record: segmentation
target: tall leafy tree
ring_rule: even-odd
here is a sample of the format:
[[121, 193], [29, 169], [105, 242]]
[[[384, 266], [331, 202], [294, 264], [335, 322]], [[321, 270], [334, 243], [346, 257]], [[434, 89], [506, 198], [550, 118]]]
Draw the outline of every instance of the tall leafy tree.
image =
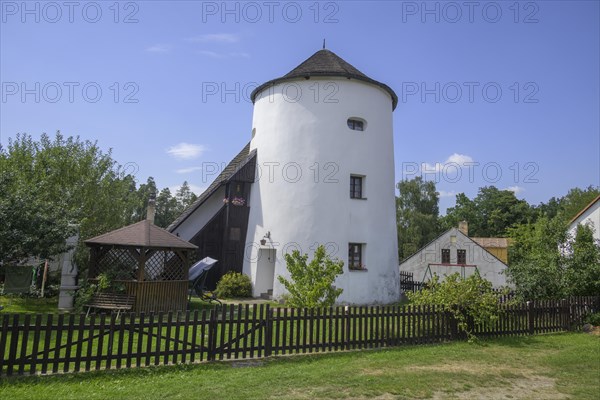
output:
[[580, 224], [574, 237], [569, 237], [567, 230], [567, 224], [563, 216], [559, 215], [553, 218], [542, 216], [535, 223], [523, 224], [508, 230], [513, 241], [509, 251], [510, 264], [507, 273], [510, 280], [515, 286], [517, 293], [526, 299], [560, 298], [573, 295], [596, 295], [600, 290], [600, 244], [594, 242], [592, 228]]
[[509, 249], [509, 256], [510, 262], [507, 272], [509, 280], [514, 284], [517, 294], [527, 300], [549, 298], [559, 298], [566, 295], [563, 279], [565, 260], [562, 250], [567, 239], [566, 225], [561, 218], [549, 218], [543, 215], [534, 223], [522, 224], [509, 229], [509, 234], [512, 239], [512, 243]]
[[463, 193], [456, 194], [456, 201], [455, 206], [447, 209], [446, 215], [439, 220], [444, 230], [454, 227], [458, 227], [459, 222], [466, 221], [469, 223], [469, 228], [471, 233], [477, 230], [481, 223], [481, 214], [474, 201], [470, 199]]
[[179, 206], [176, 198], [172, 196], [169, 188], [164, 188], [157, 197], [156, 202], [156, 213], [155, 224], [160, 227], [165, 228], [178, 217], [181, 212], [181, 208]]
[[[34, 188], [26, 186], [17, 188], [10, 182], [11, 178], [10, 174], [4, 172], [0, 177], [0, 219], [2, 223], [0, 227], [0, 252], [1, 262], [11, 264], [17, 263], [30, 257], [37, 257], [43, 259], [48, 258], [67, 250], [65, 238], [75, 232], [74, 226], [69, 224], [69, 220], [62, 211], [62, 207], [49, 207], [35, 192]], [[0, 169], [4, 163], [0, 161]]]
[[439, 217], [439, 194], [436, 190], [435, 183], [431, 181], [424, 181], [420, 175], [411, 180], [403, 180], [398, 183], [399, 195], [396, 199], [397, 213], [398, 245], [399, 259], [402, 260], [413, 254], [419, 249], [440, 234]]
[[177, 191], [175, 196], [178, 204], [180, 208], [180, 212], [182, 212], [194, 202], [198, 197], [192, 192], [190, 187], [187, 181], [184, 181], [180, 188]]
[[[574, 188], [570, 189], [568, 193], [559, 200], [560, 210], [566, 220], [570, 220], [600, 194], [600, 188], [589, 185], [586, 189]], [[600, 229], [598, 226], [597, 229]]]
[[500, 190], [493, 186], [480, 188], [477, 196], [471, 201], [462, 193], [457, 195], [456, 206], [448, 209], [447, 213], [443, 220], [443, 224], [445, 228], [455, 227], [459, 221], [466, 220], [469, 224], [469, 236], [491, 237], [506, 236], [508, 228], [516, 225], [529, 222], [535, 215], [530, 205], [524, 200], [517, 199], [513, 191]]
[[[585, 225], [578, 225], [576, 232], [575, 237], [571, 239], [567, 245], [566, 280], [566, 290], [569, 295], [597, 295], [600, 291], [600, 243], [595, 242], [592, 227]], [[600, 227], [595, 228], [600, 230]]]
[[536, 215], [540, 216], [544, 215], [550, 218], [553, 218], [558, 215], [567, 221], [571, 220], [577, 214], [600, 194], [600, 188], [591, 185], [584, 189], [578, 188], [571, 188], [567, 194], [562, 197], [552, 197], [547, 203], [541, 203], [534, 208]]
[[147, 213], [147, 208], [149, 200], [152, 195], [156, 196], [158, 193], [157, 185], [153, 177], [148, 177], [146, 183], [140, 185], [136, 192], [135, 197], [135, 206], [132, 218], [133, 222], [137, 222], [146, 219]]
[[[4, 248], [14, 247], [17, 242], [28, 243], [37, 238], [38, 244], [34, 247], [24, 247], [18, 252], [0, 253], [0, 261], [8, 262], [9, 254], [23, 258], [31, 256], [49, 257], [60, 252], [60, 244], [73, 233], [67, 227], [72, 224], [78, 226], [80, 237], [84, 239], [123, 226], [132, 218], [135, 193], [135, 182], [133, 177], [125, 173], [120, 166], [112, 159], [110, 150], [106, 152], [102, 151], [95, 142], [84, 141], [77, 137], [65, 137], [58, 132], [53, 138], [43, 133], [37, 142], [28, 134], [18, 134], [15, 139], [10, 139], [6, 149], [0, 149], [2, 188], [0, 195], [0, 205], [3, 218], [0, 230]], [[15, 207], [22, 207], [22, 212], [14, 212]], [[30, 221], [30, 227], [23, 225], [22, 221]]]

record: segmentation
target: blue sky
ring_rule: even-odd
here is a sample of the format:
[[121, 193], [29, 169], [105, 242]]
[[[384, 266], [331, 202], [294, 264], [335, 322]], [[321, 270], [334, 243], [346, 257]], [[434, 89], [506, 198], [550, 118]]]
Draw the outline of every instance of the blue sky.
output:
[[394, 114], [396, 181], [422, 173], [427, 180], [436, 180], [441, 196], [441, 211], [454, 204], [454, 194], [464, 192], [472, 198], [480, 186], [491, 185], [516, 191], [517, 196], [535, 204], [566, 193], [572, 187], [600, 186], [600, 3], [596, 1], [497, 1], [453, 2], [419, 1], [259, 2], [165, 1], [29, 2], [1, 0], [0, 33], [0, 143], [4, 145], [19, 132], [73, 135], [96, 141], [104, 149], [113, 148], [113, 157], [136, 173], [140, 182], [153, 175], [159, 186], [175, 188], [186, 179], [198, 193], [214, 179], [213, 168], [229, 161], [250, 139], [253, 107], [247, 96], [256, 85], [285, 74], [322, 47], [324, 37], [328, 48], [369, 76], [391, 86], [401, 99]]

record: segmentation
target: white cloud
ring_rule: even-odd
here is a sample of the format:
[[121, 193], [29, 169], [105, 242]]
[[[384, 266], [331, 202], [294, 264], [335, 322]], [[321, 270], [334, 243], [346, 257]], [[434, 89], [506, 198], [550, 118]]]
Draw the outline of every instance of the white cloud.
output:
[[438, 173], [443, 171], [444, 167], [451, 165], [457, 165], [461, 167], [464, 167], [466, 163], [473, 163], [473, 158], [467, 155], [455, 153], [453, 153], [442, 163], [436, 162], [435, 164], [425, 163], [421, 163], [421, 173]]
[[457, 193], [454, 191], [449, 191], [439, 190], [439, 197], [441, 198], [452, 197], [456, 196]]
[[175, 172], [179, 174], [184, 174], [193, 172], [197, 171], [202, 170], [202, 167], [198, 166], [194, 166], [196, 167], [192, 167], [177, 169]]
[[440, 163], [431, 164], [427, 163], [422, 163], [421, 165], [421, 169], [422, 173], [436, 173], [441, 171], [443, 167], [444, 166]]
[[198, 157], [203, 154], [206, 149], [203, 145], [190, 144], [183, 142], [178, 144], [167, 149], [167, 153], [175, 158], [180, 159], [190, 159]]
[[515, 195], [519, 194], [525, 191], [525, 188], [518, 186], [512, 186], [504, 189], [505, 190], [511, 191], [515, 193]]
[[449, 163], [452, 162], [456, 163], [460, 165], [464, 165], [466, 163], [472, 163], [473, 161], [472, 157], [466, 155], [455, 153], [448, 157], [448, 158], [445, 163]]
[[233, 58], [250, 58], [250, 55], [248, 53], [240, 52], [236, 52], [222, 53], [211, 51], [205, 50], [201, 50], [200, 49], [199, 54], [212, 58], [218, 59]]
[[201, 43], [234, 43], [239, 42], [240, 38], [239, 35], [234, 34], [230, 33], [215, 33], [211, 34], [205, 34], [190, 38], [186, 39], [187, 41]]
[[165, 53], [170, 51], [170, 46], [162, 44], [156, 44], [147, 48], [146, 49], [147, 52], [160, 53]]

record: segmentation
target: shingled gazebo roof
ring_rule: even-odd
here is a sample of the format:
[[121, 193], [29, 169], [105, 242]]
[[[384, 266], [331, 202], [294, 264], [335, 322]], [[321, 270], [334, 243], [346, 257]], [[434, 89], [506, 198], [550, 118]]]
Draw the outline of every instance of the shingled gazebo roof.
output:
[[323, 49], [318, 51], [284, 76], [269, 81], [257, 87], [251, 94], [251, 100], [254, 102], [257, 95], [268, 87], [287, 81], [302, 79], [308, 79], [311, 77], [344, 77], [350, 79], [355, 79], [378, 86], [390, 94], [392, 102], [392, 109], [396, 108], [398, 102], [398, 98], [395, 92], [388, 86], [369, 77], [328, 49]]
[[114, 245], [134, 247], [154, 248], [191, 249], [197, 249], [197, 246], [185, 241], [165, 230], [156, 226], [148, 220], [144, 220], [139, 222], [98, 236], [84, 241], [88, 245]]

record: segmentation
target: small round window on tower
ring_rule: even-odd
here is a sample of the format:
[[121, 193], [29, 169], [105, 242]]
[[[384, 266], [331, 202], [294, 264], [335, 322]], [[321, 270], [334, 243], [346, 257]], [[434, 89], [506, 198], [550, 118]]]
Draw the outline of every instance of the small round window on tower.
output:
[[253, 128], [252, 131], [251, 135], [252, 139], [255, 137], [256, 132], [256, 128]]
[[362, 119], [358, 118], [348, 118], [347, 123], [348, 127], [352, 130], [360, 131], [364, 131], [366, 128], [366, 121]]

